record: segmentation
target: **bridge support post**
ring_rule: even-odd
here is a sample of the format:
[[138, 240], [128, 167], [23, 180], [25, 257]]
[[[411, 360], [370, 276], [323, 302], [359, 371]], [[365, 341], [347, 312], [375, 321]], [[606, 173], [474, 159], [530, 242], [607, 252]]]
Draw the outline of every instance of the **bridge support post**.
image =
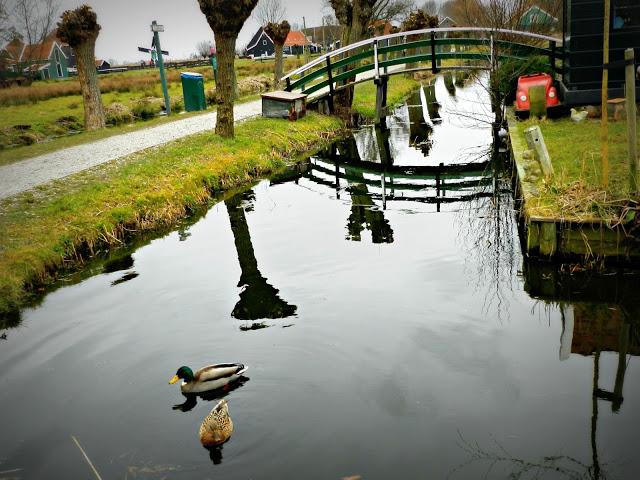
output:
[[385, 119], [386, 115], [387, 99], [387, 94], [388, 76], [383, 74], [380, 78], [373, 82], [377, 85], [376, 100], [376, 113], [375, 124], [382, 128], [386, 128], [386, 123]]
[[334, 113], [334, 89], [332, 71], [331, 61], [329, 56], [326, 56], [326, 64], [328, 81], [329, 93], [328, 103], [329, 109], [329, 113], [332, 114]]
[[431, 53], [432, 73], [434, 74], [438, 73], [437, 60], [436, 56], [435, 33], [431, 31]]

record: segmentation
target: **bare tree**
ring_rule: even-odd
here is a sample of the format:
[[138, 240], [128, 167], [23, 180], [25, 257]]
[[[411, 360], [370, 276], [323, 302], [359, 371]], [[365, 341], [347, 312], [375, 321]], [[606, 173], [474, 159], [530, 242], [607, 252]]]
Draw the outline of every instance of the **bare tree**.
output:
[[214, 47], [214, 42], [210, 40], [205, 40], [198, 42], [196, 45], [196, 54], [201, 57], [204, 58], [210, 56], [211, 52]]
[[374, 7], [372, 21], [381, 20], [390, 21], [402, 21], [415, 7], [414, 0], [378, 0]]
[[8, 12], [12, 12], [11, 19], [13, 26], [13, 35], [19, 36], [28, 45], [34, 45], [37, 47], [25, 49], [21, 63], [21, 67], [28, 69], [28, 75], [32, 76], [32, 66], [41, 52], [37, 46], [43, 44], [55, 26], [55, 21], [59, 12], [59, 2], [56, 0], [14, 0], [7, 2]]
[[442, 4], [434, 0], [428, 0], [423, 3], [420, 9], [430, 16], [434, 16], [441, 17]]
[[461, 12], [463, 22], [470, 26], [479, 27], [486, 27], [494, 29], [502, 28], [509, 29], [517, 29], [520, 19], [530, 5], [529, 0], [455, 0], [457, 5], [456, 8]]
[[274, 82], [274, 87], [278, 89], [283, 73], [283, 46], [291, 28], [288, 22], [285, 20], [279, 23], [268, 23], [265, 27], [265, 31], [274, 42], [275, 50]]
[[97, 15], [89, 6], [83, 5], [77, 9], [65, 11], [61, 16], [61, 20], [58, 24], [58, 34], [60, 39], [68, 43], [76, 52], [78, 76], [83, 98], [85, 118], [85, 127], [87, 131], [105, 128], [104, 110], [97, 78], [97, 72], [95, 66], [95, 43], [101, 28], [97, 21]]
[[270, 23], [277, 24], [283, 20], [286, 13], [285, 8], [280, 0], [259, 0], [258, 4], [255, 10], [254, 16], [261, 26], [265, 26]]
[[259, 0], [198, 0], [199, 6], [215, 36], [215, 42], [217, 47], [219, 70], [218, 86], [220, 103], [218, 110], [215, 132], [223, 137], [234, 137], [234, 121], [233, 106], [235, 98], [234, 91], [236, 80], [234, 65], [237, 36], [245, 22], [256, 6]]
[[[339, 22], [343, 27], [343, 31], [341, 41], [343, 47], [350, 44], [355, 43], [366, 37], [368, 32], [368, 28], [374, 19], [374, 8], [379, 1], [388, 1], [386, 0], [328, 0], [332, 7]], [[336, 97], [336, 102], [342, 109], [350, 109], [353, 99], [353, 86], [346, 88], [342, 89]], [[354, 68], [351, 64], [350, 69]]]
[[0, 0], [0, 40], [8, 40], [8, 35], [10, 30], [9, 15], [7, 7], [7, 3], [6, 0]]

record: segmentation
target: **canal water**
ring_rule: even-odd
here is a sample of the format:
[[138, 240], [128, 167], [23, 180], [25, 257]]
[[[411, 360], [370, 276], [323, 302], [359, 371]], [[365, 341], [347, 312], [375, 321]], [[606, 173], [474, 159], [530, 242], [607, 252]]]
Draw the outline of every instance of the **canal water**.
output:
[[[68, 277], [0, 333], [0, 479], [98, 478], [89, 464], [104, 478], [337, 479], [638, 478], [637, 432], [640, 419], [639, 335], [636, 273], [620, 271], [602, 277], [577, 268], [558, 268], [522, 258], [508, 164], [492, 147], [486, 92], [478, 83], [453, 89], [439, 78], [434, 90], [439, 106], [422, 107], [431, 94], [417, 94], [388, 118], [388, 132], [366, 127], [290, 171], [223, 200], [173, 231], [119, 250]], [[197, 368], [214, 362], [242, 362], [249, 366], [245, 379], [228, 391], [188, 400], [168, 381], [182, 364]], [[198, 426], [216, 402], [225, 396], [236, 429], [224, 447], [208, 451], [198, 443]]]

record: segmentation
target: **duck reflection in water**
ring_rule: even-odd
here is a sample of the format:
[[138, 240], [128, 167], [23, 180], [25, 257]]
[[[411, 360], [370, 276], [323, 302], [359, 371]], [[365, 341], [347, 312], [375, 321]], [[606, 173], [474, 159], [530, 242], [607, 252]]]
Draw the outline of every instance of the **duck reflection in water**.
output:
[[189, 412], [197, 405], [198, 397], [203, 401], [211, 402], [212, 401], [218, 401], [228, 396], [232, 392], [242, 387], [242, 386], [251, 379], [245, 376], [241, 376], [238, 380], [221, 388], [197, 394], [189, 394], [181, 393], [186, 398], [185, 402], [181, 404], [177, 404], [172, 407], [173, 410], [178, 410], [182, 412]]
[[279, 290], [268, 283], [259, 270], [253, 247], [246, 217], [245, 211], [252, 211], [253, 207], [254, 191], [248, 191], [237, 195], [225, 201], [241, 270], [241, 274], [238, 286], [242, 288], [239, 299], [232, 312], [233, 317], [242, 320], [249, 320], [285, 318], [292, 316], [296, 313], [297, 308], [279, 297]]

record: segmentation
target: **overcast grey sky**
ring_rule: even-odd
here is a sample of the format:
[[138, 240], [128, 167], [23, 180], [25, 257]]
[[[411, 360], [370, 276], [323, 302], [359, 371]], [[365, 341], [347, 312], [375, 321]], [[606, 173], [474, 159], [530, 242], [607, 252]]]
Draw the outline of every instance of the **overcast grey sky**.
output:
[[[143, 59], [148, 59], [148, 55], [137, 52], [137, 46], [150, 47], [152, 35], [150, 28], [151, 21], [156, 20], [165, 26], [165, 32], [160, 35], [162, 49], [169, 51], [171, 58], [186, 58], [195, 51], [195, 47], [198, 42], [212, 38], [213, 34], [198, 6], [197, 0], [61, 0], [62, 10], [71, 9], [86, 3], [95, 10], [102, 28], [96, 46], [96, 57], [104, 59], [114, 58], [120, 61], [137, 61]], [[286, 17], [290, 22], [302, 24], [302, 17], [305, 15], [307, 26], [320, 25], [324, 7], [323, 0], [282, 0], [287, 12]], [[249, 18], [239, 36], [238, 46], [244, 46], [251, 38], [259, 26], [254, 18]]]

